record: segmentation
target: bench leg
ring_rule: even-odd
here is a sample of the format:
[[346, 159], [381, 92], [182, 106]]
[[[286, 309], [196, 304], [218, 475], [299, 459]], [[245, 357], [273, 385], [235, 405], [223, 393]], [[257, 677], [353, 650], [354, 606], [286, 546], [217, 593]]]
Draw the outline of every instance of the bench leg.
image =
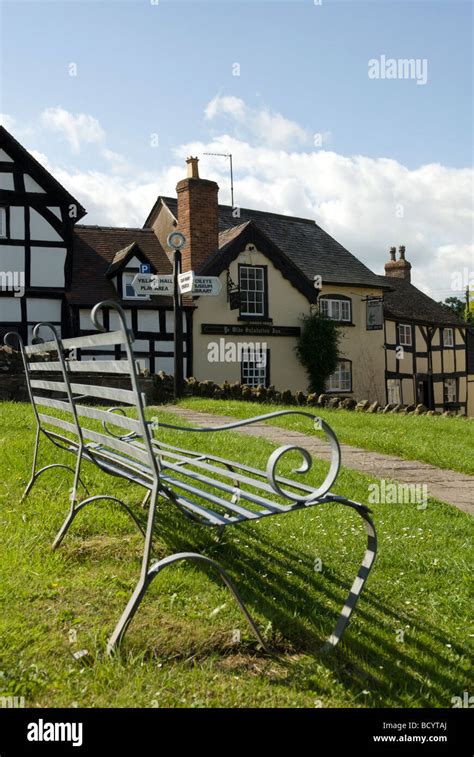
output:
[[375, 527], [373, 522], [366, 511], [357, 506], [357, 504], [343, 498], [339, 497], [333, 500], [351, 507], [355, 509], [364, 521], [365, 528], [367, 533], [367, 547], [359, 570], [338, 619], [337, 623], [333, 632], [322, 647], [323, 652], [331, 651], [338, 644], [341, 639], [362, 591], [365, 583], [375, 560], [377, 547], [377, 541]]
[[73, 506], [69, 512], [58, 533], [53, 543], [53, 550], [57, 548], [61, 543], [69, 528], [74, 519], [80, 510], [88, 504], [100, 500], [106, 500], [116, 502], [124, 507], [134, 522], [143, 536], [145, 537], [145, 531], [129, 506], [121, 500], [115, 497], [108, 495], [96, 495], [83, 500]]
[[[40, 436], [40, 428], [37, 429], [33, 456], [32, 471], [31, 477], [20, 500], [20, 504], [27, 498], [30, 492], [40, 475], [46, 471], [55, 468], [61, 468], [69, 471], [76, 475], [76, 470], [77, 469], [65, 464], [57, 463], [47, 465], [37, 471], [36, 468], [38, 455]], [[87, 488], [80, 477], [76, 480], [81, 484], [86, 493], [88, 494]]]
[[215, 561], [201, 554], [188, 552], [183, 552], [166, 557], [152, 565], [148, 571], [146, 577], [140, 579], [131, 598], [114, 631], [108, 642], [107, 649], [108, 653], [112, 654], [120, 644], [130, 623], [134, 616], [148, 587], [156, 576], [166, 567], [176, 562], [184, 560], [203, 563], [214, 567], [220, 574], [223, 581], [230, 590], [258, 641], [261, 646], [267, 653], [271, 653], [265, 642], [259, 629], [246, 607], [234, 583], [226, 571]]

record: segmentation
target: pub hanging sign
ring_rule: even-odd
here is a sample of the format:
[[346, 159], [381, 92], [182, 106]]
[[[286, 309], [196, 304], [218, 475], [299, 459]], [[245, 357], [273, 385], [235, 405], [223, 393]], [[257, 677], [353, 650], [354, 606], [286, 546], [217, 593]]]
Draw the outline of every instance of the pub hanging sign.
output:
[[379, 297], [374, 297], [372, 298], [368, 298], [366, 302], [367, 314], [367, 322], [366, 326], [367, 330], [378, 330], [383, 328], [383, 300]]

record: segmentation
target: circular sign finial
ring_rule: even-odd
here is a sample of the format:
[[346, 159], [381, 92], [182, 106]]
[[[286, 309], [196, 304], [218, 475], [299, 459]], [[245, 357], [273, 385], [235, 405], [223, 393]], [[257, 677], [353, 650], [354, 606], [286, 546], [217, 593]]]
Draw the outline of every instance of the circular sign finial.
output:
[[170, 248], [177, 250], [181, 249], [186, 243], [186, 239], [185, 235], [178, 231], [173, 231], [168, 235], [167, 239], [167, 243]]

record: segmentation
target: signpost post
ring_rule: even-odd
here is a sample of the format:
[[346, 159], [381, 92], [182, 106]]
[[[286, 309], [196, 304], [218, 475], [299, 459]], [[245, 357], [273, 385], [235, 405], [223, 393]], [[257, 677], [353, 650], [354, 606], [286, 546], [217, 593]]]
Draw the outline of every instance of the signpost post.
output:
[[175, 400], [179, 399], [182, 395], [183, 373], [182, 312], [182, 308], [181, 293], [179, 289], [179, 277], [181, 273], [182, 258], [181, 249], [184, 245], [186, 241], [185, 236], [179, 232], [172, 232], [168, 235], [167, 242], [169, 247], [174, 250], [173, 267], [173, 293], [174, 315], [174, 396]]
[[181, 273], [182, 261], [181, 248], [186, 244], [186, 238], [180, 231], [174, 231], [168, 235], [167, 244], [174, 251], [173, 258], [173, 275], [152, 275], [149, 264], [141, 264], [140, 273], [135, 276], [132, 282], [132, 286], [137, 294], [146, 294], [154, 296], [172, 295], [174, 310], [174, 399], [178, 399], [182, 396], [183, 378], [183, 346], [182, 295], [187, 294], [194, 296], [215, 296], [220, 293], [222, 286], [218, 277], [210, 276], [195, 276], [194, 271]]

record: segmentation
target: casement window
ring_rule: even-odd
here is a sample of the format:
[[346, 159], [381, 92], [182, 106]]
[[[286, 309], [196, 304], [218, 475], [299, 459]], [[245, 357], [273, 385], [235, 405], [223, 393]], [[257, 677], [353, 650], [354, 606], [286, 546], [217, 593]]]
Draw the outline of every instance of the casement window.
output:
[[327, 392], [348, 392], [352, 391], [352, 364], [350, 360], [339, 361], [338, 367], [335, 372], [329, 376], [326, 386]]
[[390, 404], [401, 404], [401, 383], [399, 379], [387, 379], [387, 402]]
[[6, 238], [7, 236], [7, 208], [3, 206], [4, 207], [0, 207], [0, 238]]
[[240, 316], [261, 318], [267, 316], [267, 285], [266, 266], [239, 265], [240, 312]]
[[324, 315], [333, 320], [339, 321], [350, 322], [352, 321], [352, 304], [350, 299], [324, 297], [319, 299], [320, 307], [320, 312]]
[[398, 329], [398, 333], [399, 345], [406, 346], [412, 346], [412, 330], [411, 325], [407, 324], [399, 324]]
[[262, 351], [250, 351], [243, 354], [241, 364], [241, 383], [246, 385], [255, 387], [260, 386], [268, 386], [270, 382], [269, 367], [269, 349]]
[[457, 382], [456, 378], [446, 378], [444, 380], [443, 395], [444, 403], [453, 403], [457, 402]]
[[443, 346], [446, 347], [453, 347], [454, 345], [453, 333], [453, 329], [451, 328], [444, 328], [443, 331]]
[[135, 271], [125, 271], [122, 275], [122, 295], [123, 299], [142, 299], [148, 300], [150, 295], [144, 294], [137, 294], [132, 286], [132, 282], [139, 270]]

